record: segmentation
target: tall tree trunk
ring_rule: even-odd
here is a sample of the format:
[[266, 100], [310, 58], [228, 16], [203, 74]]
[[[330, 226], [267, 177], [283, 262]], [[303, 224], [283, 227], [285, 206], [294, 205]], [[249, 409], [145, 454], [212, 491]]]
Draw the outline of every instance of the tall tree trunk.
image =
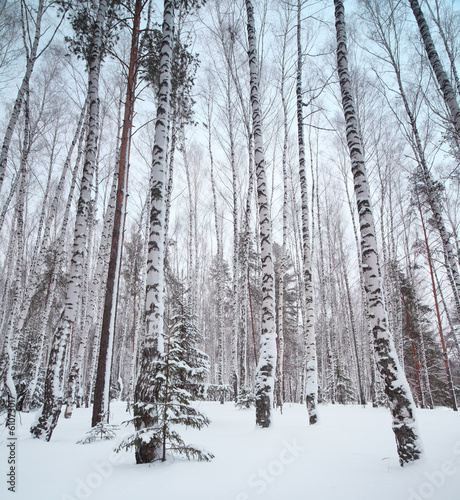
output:
[[5, 326], [6, 330], [3, 340], [3, 347], [0, 360], [0, 389], [6, 388], [8, 400], [8, 408], [16, 408], [16, 402], [17, 394], [13, 379], [13, 363], [14, 327], [17, 320], [20, 302], [23, 294], [22, 283], [24, 271], [24, 244], [25, 236], [24, 232], [25, 212], [26, 183], [27, 177], [27, 161], [31, 146], [30, 139], [29, 102], [29, 88], [27, 87], [25, 91], [25, 108], [24, 131], [19, 173], [20, 179], [13, 224], [15, 226], [13, 238], [15, 242], [16, 263], [14, 275], [14, 283], [8, 322]]
[[107, 9], [107, 0], [100, 0], [95, 25], [91, 52], [88, 63], [89, 67], [88, 80], [89, 122], [86, 141], [85, 157], [76, 217], [74, 234], [73, 251], [66, 293], [65, 306], [54, 334], [45, 381], [44, 405], [40, 416], [36, 425], [30, 429], [34, 437], [49, 441], [60, 416], [62, 401], [61, 384], [63, 373], [67, 343], [73, 329], [77, 313], [83, 276], [82, 277], [86, 248], [88, 222], [91, 206], [91, 190], [96, 161], [99, 124], [99, 81], [102, 58], [102, 46], [103, 30]]
[[430, 248], [429, 246], [427, 233], [422, 212], [421, 206], [419, 203], [418, 207], [421, 220], [424, 237], [431, 280], [433, 296], [435, 304], [436, 315], [438, 326], [441, 342], [443, 358], [445, 366], [447, 381], [451, 395], [452, 401], [452, 406], [454, 411], [458, 411], [455, 389], [454, 385], [449, 361], [444, 337], [441, 318], [437, 296], [435, 280], [434, 278], [433, 265]]
[[[145, 333], [141, 352], [139, 376], [136, 384], [134, 413], [137, 418], [134, 427], [138, 430], [156, 425], [158, 411], [156, 405], [156, 378], [155, 361], [164, 351], [163, 333], [164, 317], [164, 248], [165, 190], [167, 167], [167, 133], [169, 126], [171, 75], [171, 64], [173, 44], [174, 18], [174, 1], [164, 0], [164, 8], [160, 65], [160, 83], [150, 185], [150, 227], [147, 264]], [[149, 463], [159, 458], [160, 451], [154, 442], [143, 443], [136, 446], [136, 463]]]
[[[460, 80], [455, 62], [455, 57], [454, 53], [453, 48], [449, 43], [448, 36], [445, 30], [444, 31], [443, 23], [441, 19], [440, 11], [439, 0], [435, 0], [436, 14], [434, 13], [432, 8], [429, 2], [425, 2], [428, 8], [431, 16], [438, 29], [440, 35], [447, 55], [448, 56], [451, 67], [452, 74], [454, 78], [458, 97], [460, 94]], [[451, 44], [453, 41], [451, 39]]]
[[[217, 291], [216, 303], [217, 313], [216, 323], [217, 329], [216, 335], [218, 344], [217, 347], [217, 383], [222, 386], [224, 382], [224, 348], [223, 309], [223, 281], [222, 270], [223, 257], [221, 235], [217, 202], [217, 193], [214, 172], [214, 160], [212, 148], [212, 108], [209, 102], [208, 107], [208, 150], [210, 158], [210, 172], [213, 203], [214, 221], [216, 237], [217, 281], [216, 285]], [[223, 392], [219, 402], [224, 402]]]
[[313, 295], [312, 264], [310, 240], [310, 222], [306, 173], [305, 146], [303, 124], [302, 74], [302, 61], [303, 55], [301, 38], [301, 11], [302, 1], [298, 0], [297, 9], [297, 71], [296, 94], [299, 162], [299, 169], [301, 200], [303, 255], [303, 266], [306, 308], [305, 337], [306, 359], [306, 403], [310, 424], [315, 424], [317, 420], [317, 400], [318, 390], [317, 369]]
[[45, 0], [39, 0], [36, 17], [33, 21], [35, 29], [33, 40], [30, 48], [26, 42], [26, 32], [30, 27], [26, 25], [26, 21], [23, 7], [22, 10], [22, 18], [24, 45], [26, 52], [26, 71], [19, 89], [6, 131], [4, 138], [0, 155], [0, 190], [1, 190], [5, 174], [10, 144], [20, 113], [23, 103], [25, 93], [28, 91], [30, 79], [37, 59], [38, 46], [41, 38], [41, 24], [44, 11]]
[[[66, 254], [65, 251], [65, 242], [72, 203], [82, 156], [83, 152], [83, 140], [86, 133], [87, 123], [85, 123], [79, 133], [78, 151], [72, 175], [70, 187], [59, 236], [55, 246], [56, 252], [56, 257], [45, 305], [40, 314], [39, 328], [38, 332], [33, 332], [38, 340], [38, 352], [36, 355], [32, 377], [26, 391], [23, 402], [23, 411], [28, 411], [35, 391], [38, 383], [39, 373], [41, 366], [50, 314], [55, 300], [57, 280], [60, 269], [64, 267]], [[58, 183], [58, 189], [64, 187], [64, 181]]]
[[[142, 9], [144, 4], [143, 0], [136, 0], [134, 11], [132, 33], [130, 59], [128, 72], [126, 96], [118, 166], [118, 184], [109, 263], [106, 286], [97, 370], [96, 376], [92, 420], [93, 427], [103, 420], [108, 420], [111, 367], [117, 308], [119, 276], [121, 265], [122, 250], [129, 169], [129, 150], [133, 120], [138, 66], [138, 57], [140, 24]], [[74, 380], [78, 375], [79, 367], [77, 363], [72, 369]]]
[[269, 427], [271, 422], [271, 409], [273, 405], [274, 375], [275, 376], [277, 351], [276, 344], [274, 287], [274, 276], [272, 256], [271, 216], [267, 188], [264, 149], [259, 91], [259, 67], [257, 57], [254, 9], [251, 0], [246, 0], [248, 41], [249, 47], [248, 53], [249, 59], [252, 116], [255, 153], [255, 161], [257, 180], [257, 194], [260, 224], [260, 232], [259, 236], [262, 266], [262, 291], [261, 346], [256, 376], [256, 424], [261, 427]]
[[393, 430], [395, 434], [400, 465], [419, 459], [421, 450], [414, 414], [414, 405], [407, 382], [398, 362], [392, 336], [388, 329], [387, 314], [384, 305], [381, 284], [381, 277], [375, 233], [375, 225], [371, 205], [369, 188], [356, 115], [356, 111], [348, 68], [348, 57], [343, 0], [334, 0], [337, 37], [337, 61], [348, 146], [350, 154], [360, 225], [362, 252], [362, 262], [371, 326], [374, 338], [379, 370], [385, 384], [385, 392], [388, 398], [393, 419]]
[[460, 109], [456, 99], [455, 92], [450, 81], [445, 72], [438, 54], [435, 47], [431, 34], [418, 0], [409, 0], [411, 8], [417, 22], [429, 61], [437, 80], [440, 89], [444, 98], [445, 104], [449, 111], [451, 120], [458, 138], [460, 138]]

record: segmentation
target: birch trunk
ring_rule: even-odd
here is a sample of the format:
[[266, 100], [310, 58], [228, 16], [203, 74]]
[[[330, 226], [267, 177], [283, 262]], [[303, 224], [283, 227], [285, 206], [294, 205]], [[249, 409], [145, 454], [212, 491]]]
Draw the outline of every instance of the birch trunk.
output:
[[278, 356], [276, 376], [276, 404], [282, 412], [284, 399], [284, 330], [284, 309], [286, 258], [287, 232], [288, 200], [288, 189], [287, 160], [289, 133], [288, 114], [285, 92], [286, 76], [286, 53], [287, 29], [283, 34], [283, 43], [281, 69], [281, 74], [280, 91], [282, 104], [283, 118], [283, 138], [282, 161], [283, 191], [283, 202], [282, 217], [283, 221], [282, 232], [282, 245], [280, 258], [278, 288], [277, 326], [278, 346]]
[[262, 122], [259, 92], [259, 67], [257, 57], [255, 22], [253, 5], [251, 0], [246, 0], [248, 42], [249, 48], [248, 52], [250, 77], [252, 117], [255, 152], [255, 163], [257, 179], [257, 195], [259, 212], [260, 230], [259, 236], [262, 266], [262, 292], [263, 296], [262, 307], [260, 352], [256, 375], [256, 424], [261, 427], [269, 427], [271, 422], [271, 410], [273, 403], [274, 380], [277, 354], [275, 320], [274, 281], [274, 275], [272, 257], [271, 219], [269, 201], [267, 194], [267, 188], [264, 147], [262, 132]]
[[[23, 403], [23, 411], [28, 411], [31, 402], [38, 383], [39, 371], [41, 366], [47, 330], [50, 315], [55, 298], [56, 291], [57, 275], [60, 269], [64, 267], [65, 262], [65, 239], [75, 188], [83, 150], [83, 140], [87, 126], [87, 122], [80, 131], [77, 157], [75, 163], [72, 175], [71, 183], [59, 236], [56, 245], [56, 260], [55, 267], [49, 288], [44, 309], [41, 311], [40, 330], [36, 333], [39, 347], [31, 381], [27, 388]], [[58, 187], [64, 187], [64, 183], [63, 176], [61, 176], [62, 184], [59, 182]]]
[[450, 113], [450, 117], [456, 133], [460, 139], [460, 109], [456, 99], [456, 95], [451, 83], [442, 65], [441, 61], [437, 52], [428, 26], [418, 0], [409, 0], [410, 5], [418, 25], [420, 32], [429, 61], [437, 80], [438, 84], [443, 96], [445, 104]]
[[306, 174], [305, 143], [304, 139], [303, 122], [302, 79], [302, 59], [301, 26], [301, 0], [298, 0], [297, 9], [297, 73], [296, 90], [299, 168], [301, 200], [303, 255], [303, 266], [306, 310], [305, 335], [306, 359], [306, 389], [305, 396], [310, 424], [315, 424], [317, 420], [317, 396], [318, 392], [317, 369], [313, 295], [312, 266], [310, 239], [310, 222]]
[[231, 97], [231, 81], [230, 68], [229, 66], [227, 77], [227, 100], [226, 105], [227, 109], [229, 142], [230, 152], [230, 164], [232, 175], [232, 193], [233, 237], [233, 311], [232, 332], [231, 343], [232, 347], [231, 370], [231, 381], [233, 388], [233, 392], [235, 403], [238, 399], [239, 387], [240, 383], [238, 375], [238, 348], [239, 312], [239, 278], [238, 274], [239, 266], [239, 260], [238, 255], [239, 251], [238, 238], [239, 231], [238, 226], [237, 177], [236, 172], [235, 149], [234, 121]]
[[375, 233], [375, 225], [371, 205], [367, 175], [357, 123], [355, 106], [348, 69], [348, 57], [343, 0], [334, 0], [337, 37], [337, 61], [346, 129], [347, 140], [350, 154], [360, 226], [362, 253], [362, 262], [371, 326], [374, 338], [379, 371], [385, 383], [385, 392], [388, 398], [393, 419], [393, 430], [395, 434], [400, 464], [404, 465], [420, 458], [421, 450], [414, 414], [414, 405], [407, 382], [398, 362], [391, 333], [388, 329], [387, 314], [385, 310], [381, 285], [381, 277]]
[[[26, 317], [27, 318], [32, 297], [35, 295], [42, 273], [49, 241], [53, 222], [57, 212], [58, 206], [64, 191], [65, 181], [70, 164], [74, 149], [80, 137], [82, 137], [83, 122], [85, 115], [86, 103], [82, 109], [73, 139], [63, 166], [58, 184], [49, 209], [49, 214], [46, 221], [40, 244], [38, 235], [37, 240], [36, 247], [39, 247], [35, 260], [35, 264], [31, 266], [30, 279], [26, 292], [26, 296], [23, 303], [21, 312], [16, 329], [20, 336]], [[78, 158], [76, 165], [80, 163]]]
[[27, 170], [27, 159], [30, 151], [29, 102], [29, 90], [27, 86], [25, 93], [25, 109], [24, 132], [19, 172], [20, 180], [14, 219], [15, 229], [15, 233], [13, 237], [16, 244], [16, 262], [14, 276], [14, 283], [9, 316], [3, 343], [2, 356], [0, 360], [0, 388], [6, 388], [9, 408], [11, 407], [16, 408], [16, 402], [17, 394], [13, 379], [13, 365], [14, 327], [17, 319], [20, 301], [23, 293], [22, 287], [22, 283], [24, 271], [24, 218]]
[[[212, 114], [212, 109], [208, 105], [208, 147], [210, 159], [210, 168], [211, 184], [213, 200], [214, 217], [217, 251], [216, 250], [217, 262], [217, 270], [218, 274], [217, 281], [217, 337], [218, 341], [217, 352], [217, 383], [222, 386], [224, 382], [223, 378], [224, 370], [224, 340], [223, 317], [223, 281], [221, 265], [223, 260], [221, 235], [217, 204], [217, 196], [214, 172], [214, 159], [212, 149], [212, 124], [211, 120]], [[220, 402], [223, 403], [224, 399], [222, 395]]]
[[99, 108], [99, 81], [102, 58], [102, 43], [103, 27], [107, 10], [107, 0], [100, 0], [95, 25], [91, 52], [88, 63], [89, 68], [88, 79], [89, 122], [86, 140], [85, 158], [79, 196], [75, 225], [72, 255], [64, 309], [53, 337], [53, 343], [49, 357], [45, 383], [44, 406], [36, 424], [30, 429], [34, 437], [49, 441], [60, 416], [62, 401], [61, 387], [67, 342], [71, 335], [76, 318], [79, 303], [86, 246], [88, 219], [91, 207], [91, 190], [96, 161], [98, 134]]
[[449, 43], [447, 34], [443, 27], [443, 23], [441, 19], [440, 11], [439, 0], [435, 0], [436, 14], [434, 13], [432, 8], [429, 2], [427, 2], [427, 6], [430, 12], [432, 18], [437, 27], [442, 40], [444, 45], [445, 50], [450, 62], [452, 74], [454, 78], [457, 92], [457, 95], [460, 95], [460, 80], [458, 74], [457, 68], [455, 62], [455, 57], [453, 47]]
[[[163, 332], [164, 318], [164, 280], [165, 196], [167, 165], [166, 159], [167, 151], [167, 133], [169, 126], [170, 94], [171, 84], [171, 64], [173, 44], [174, 16], [174, 3], [170, 0], [164, 0], [164, 9], [160, 66], [160, 77], [159, 100], [155, 130], [150, 190], [150, 228], [147, 263], [145, 332], [140, 359], [140, 368], [135, 391], [135, 404], [134, 413], [137, 418], [135, 425], [136, 430], [155, 426], [157, 421], [156, 392], [156, 375], [154, 363], [158, 356], [164, 352]], [[136, 463], [150, 463], [160, 457], [160, 451], [153, 442], [143, 443], [135, 447]]]
[[39, 0], [37, 8], [37, 14], [33, 24], [35, 28], [33, 40], [30, 49], [26, 41], [26, 32], [30, 27], [25, 25], [26, 22], [23, 9], [22, 10], [22, 19], [23, 31], [24, 47], [26, 51], [26, 70], [16, 98], [12, 113], [9, 120], [2, 146], [0, 157], [0, 191], [1, 191], [6, 169], [9, 149], [11, 141], [20, 113], [23, 103], [25, 94], [28, 90], [31, 77], [37, 57], [38, 48], [41, 36], [41, 24], [44, 11], [44, 6], [45, 0]]

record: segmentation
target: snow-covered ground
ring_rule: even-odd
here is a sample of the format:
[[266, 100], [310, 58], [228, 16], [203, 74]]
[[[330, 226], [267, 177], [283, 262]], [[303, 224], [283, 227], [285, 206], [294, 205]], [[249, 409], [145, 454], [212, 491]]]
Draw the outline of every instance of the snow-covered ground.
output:
[[[446, 410], [419, 410], [417, 414], [424, 447], [424, 459], [403, 468], [399, 467], [389, 410], [335, 405], [319, 407], [320, 422], [309, 428], [305, 408], [300, 405], [286, 405], [283, 414], [275, 413], [273, 425], [268, 429], [255, 428], [254, 410], [237, 410], [232, 403], [224, 404], [202, 402], [197, 405], [213, 420], [209, 427], [200, 431], [191, 429], [183, 430], [184, 441], [204, 447], [216, 456], [212, 462], [191, 462], [179, 459], [151, 465], [135, 465], [134, 452], [112, 453], [114, 447], [130, 429], [121, 427], [116, 440], [81, 445], [76, 443], [89, 429], [91, 414], [89, 409], [76, 409], [71, 420], [61, 418], [49, 444], [29, 437], [28, 430], [34, 414], [22, 414], [18, 420], [16, 452], [16, 493], [9, 492], [7, 482], [8, 452], [5, 426], [0, 430], [1, 499], [30, 500], [254, 500], [425, 500], [460, 500], [460, 414]], [[129, 418], [125, 403], [112, 403], [112, 423], [119, 423]]]

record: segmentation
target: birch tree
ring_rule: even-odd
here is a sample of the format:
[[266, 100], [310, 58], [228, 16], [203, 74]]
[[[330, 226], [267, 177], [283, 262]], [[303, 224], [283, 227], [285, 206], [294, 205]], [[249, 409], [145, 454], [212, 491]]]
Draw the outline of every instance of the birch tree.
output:
[[96, 161], [99, 122], [99, 85], [100, 71], [103, 54], [103, 33], [108, 4], [106, 0], [100, 0], [98, 7], [91, 38], [91, 44], [88, 50], [88, 127], [86, 141], [85, 157], [81, 182], [74, 233], [74, 237], [71, 262], [64, 309], [53, 337], [53, 342], [49, 357], [45, 383], [44, 405], [37, 422], [30, 430], [34, 437], [49, 441], [59, 419], [62, 402], [62, 381], [66, 347], [68, 340], [71, 335], [76, 318], [83, 276], [82, 275], [85, 257], [88, 223], [91, 201], [91, 190]]
[[451, 121], [457, 135], [460, 139], [460, 109], [457, 101], [455, 92], [449, 79], [444, 69], [440, 58], [433, 41], [430, 30], [418, 0], [409, 0], [410, 6], [418, 25], [427, 56], [436, 78], [439, 88], [442, 93], [445, 104], [449, 112]]
[[310, 424], [315, 424], [317, 420], [317, 394], [318, 390], [317, 373], [316, 344], [314, 322], [313, 283], [310, 237], [310, 224], [309, 207], [306, 174], [305, 144], [303, 126], [302, 68], [303, 62], [301, 21], [302, 9], [302, 0], [298, 0], [297, 7], [297, 67], [296, 90], [298, 146], [299, 156], [299, 169], [301, 200], [302, 228], [303, 256], [303, 265], [306, 311], [305, 334], [306, 402]]
[[254, 8], [251, 0], [246, 0], [249, 66], [253, 131], [255, 154], [255, 167], [257, 179], [257, 194], [260, 224], [259, 236], [262, 266], [262, 288], [263, 300], [262, 307], [260, 352], [256, 375], [256, 424], [261, 427], [269, 427], [271, 422], [271, 409], [273, 405], [274, 378], [276, 369], [276, 357], [277, 357], [275, 320], [274, 277], [272, 255], [271, 217], [267, 187], [265, 153], [262, 131], [262, 120], [260, 104], [260, 90], [259, 65], [257, 57], [256, 29], [255, 27]]
[[[36, 62], [52, 41], [64, 18], [62, 14], [60, 21], [49, 39], [43, 48], [39, 52], [39, 46], [42, 35], [42, 21], [44, 15], [54, 2], [47, 3], [45, 0], [39, 0], [36, 11], [29, 6], [25, 0], [21, 0], [21, 24], [25, 55], [26, 55], [26, 70], [20, 87], [19, 88], [13, 109], [9, 119], [0, 154], [0, 191], [2, 187], [5, 175], [10, 145], [23, 104], [25, 92], [29, 88], [31, 76]], [[35, 19], [31, 14], [35, 13]], [[31, 35], [33, 28], [33, 37]]]
[[[158, 420], [158, 411], [155, 403], [161, 389], [161, 383], [157, 377], [157, 360], [164, 352], [163, 330], [164, 320], [164, 227], [165, 207], [167, 135], [169, 124], [171, 78], [171, 60], [173, 48], [173, 34], [175, 18], [174, 1], [164, 0], [164, 7], [160, 61], [160, 82], [151, 174], [150, 183], [150, 229], [148, 241], [145, 330], [139, 363], [140, 363], [139, 375], [136, 383], [134, 408], [135, 428], [138, 433], [150, 428], [155, 428]], [[141, 440], [136, 446], [136, 463], [150, 463], [160, 458], [160, 452], [154, 440], [146, 442]]]
[[413, 400], [408, 385], [397, 358], [392, 335], [388, 328], [387, 314], [385, 309], [381, 284], [374, 219], [372, 209], [366, 168], [361, 139], [359, 134], [354, 100], [348, 68], [348, 55], [343, 0], [334, 0], [337, 38], [337, 63], [346, 128], [347, 143], [349, 148], [360, 227], [362, 254], [362, 262], [366, 292], [369, 306], [369, 317], [374, 338], [374, 343], [379, 371], [385, 383], [385, 389], [393, 419], [393, 430], [396, 440], [399, 459], [401, 465], [417, 460], [422, 454], [415, 420]]

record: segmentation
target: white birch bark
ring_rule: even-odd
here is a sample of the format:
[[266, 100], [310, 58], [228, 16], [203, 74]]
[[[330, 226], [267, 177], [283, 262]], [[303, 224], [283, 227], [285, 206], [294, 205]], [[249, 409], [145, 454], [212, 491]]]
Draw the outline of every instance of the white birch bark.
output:
[[238, 196], [235, 154], [235, 142], [233, 109], [231, 95], [231, 70], [229, 66], [227, 69], [227, 93], [226, 108], [228, 123], [228, 133], [230, 152], [230, 164], [232, 175], [232, 200], [233, 230], [233, 305], [232, 335], [231, 338], [232, 354], [231, 361], [231, 381], [233, 389], [235, 402], [237, 401], [239, 392], [238, 361], [238, 341], [239, 319], [239, 307], [240, 303], [239, 298], [239, 261], [238, 254], [239, 250], [238, 237], [239, 233], [238, 226], [238, 207], [237, 194]]
[[[155, 425], [157, 414], [155, 402], [155, 372], [153, 364], [159, 354], [164, 352], [163, 330], [164, 324], [164, 266], [165, 216], [165, 199], [167, 164], [166, 158], [167, 154], [170, 102], [171, 80], [171, 64], [173, 45], [173, 34], [175, 19], [174, 2], [170, 0], [164, 0], [164, 8], [160, 65], [160, 83], [153, 153], [153, 158], [150, 185], [150, 222], [147, 263], [145, 332], [141, 354], [139, 376], [136, 384], [135, 399], [136, 431]], [[149, 463], [160, 457], [160, 450], [156, 448], [155, 443], [144, 443], [136, 447], [136, 463]]]
[[24, 45], [26, 52], [26, 70], [16, 98], [12, 113], [9, 120], [0, 155], [0, 191], [2, 186], [5, 174], [10, 144], [20, 113], [23, 104], [24, 96], [29, 86], [30, 78], [32, 74], [37, 57], [38, 48], [41, 36], [41, 26], [45, 0], [40, 0], [37, 9], [37, 14], [34, 20], [35, 31], [32, 44], [30, 48], [27, 43], [25, 34], [29, 27], [24, 17], [24, 11], [22, 8], [22, 18]]
[[[439, 0], [435, 0], [435, 6], [436, 14], [433, 10], [429, 2], [425, 2], [430, 12], [432, 19], [435, 23], [444, 45], [445, 50], [450, 62], [452, 74], [454, 78], [458, 97], [460, 94], [460, 79], [458, 75], [457, 67], [456, 67], [454, 51], [452, 46], [449, 42], [449, 38], [443, 26], [443, 22], [441, 16]], [[449, 18], [449, 14], [453, 14], [453, 11], [448, 14], [446, 13], [447, 20]], [[453, 41], [451, 39], [451, 44]]]
[[13, 355], [14, 351], [13, 347], [15, 343], [14, 334], [19, 308], [21, 298], [23, 294], [23, 288], [22, 283], [24, 271], [24, 226], [26, 185], [27, 171], [27, 160], [30, 150], [29, 121], [29, 89], [27, 88], [25, 94], [25, 115], [24, 132], [19, 173], [20, 179], [14, 218], [15, 228], [15, 233], [13, 237], [15, 242], [16, 260], [13, 290], [11, 298], [11, 306], [3, 342], [2, 356], [0, 360], [0, 389], [6, 388], [8, 399], [8, 405], [16, 408], [16, 400], [17, 394], [13, 379]]
[[449, 79], [444, 69], [436, 49], [428, 26], [418, 0], [409, 0], [410, 5], [418, 25], [420, 32], [429, 61], [437, 80], [438, 84], [443, 96], [446, 106], [449, 111], [451, 120], [457, 135], [460, 139], [460, 109], [457, 101], [455, 92]]
[[[217, 339], [218, 343], [217, 350], [217, 383], [222, 387], [224, 383], [224, 344], [223, 313], [223, 281], [221, 265], [222, 267], [223, 257], [221, 235], [217, 202], [217, 194], [214, 173], [214, 160], [212, 148], [212, 107], [210, 103], [208, 105], [208, 148], [210, 160], [210, 172], [213, 201], [214, 222], [216, 235], [216, 251], [217, 271], [218, 273], [216, 286], [217, 290], [216, 304], [217, 310]], [[224, 403], [224, 398], [222, 395], [220, 402]]]
[[108, 6], [106, 0], [100, 0], [97, 13], [92, 44], [92, 48], [88, 64], [88, 92], [89, 122], [86, 140], [85, 157], [75, 224], [72, 255], [64, 309], [53, 337], [53, 343], [49, 357], [45, 385], [44, 406], [36, 424], [30, 429], [34, 437], [49, 441], [59, 418], [62, 402], [61, 386], [67, 341], [71, 335], [76, 318], [78, 307], [83, 276], [83, 270], [86, 248], [88, 218], [90, 211], [92, 182], [95, 168], [97, 151], [99, 111], [99, 81], [102, 58], [102, 47], [103, 27]]
[[288, 189], [287, 160], [289, 133], [288, 116], [288, 112], [285, 92], [286, 76], [286, 53], [287, 37], [288, 33], [286, 28], [283, 34], [283, 43], [281, 63], [281, 71], [280, 92], [282, 104], [283, 118], [283, 134], [282, 167], [283, 188], [282, 229], [282, 244], [279, 269], [278, 290], [277, 325], [278, 349], [278, 355], [276, 375], [276, 403], [282, 413], [284, 398], [284, 354], [285, 350], [284, 345], [284, 303], [286, 260], [286, 255], [288, 216]]
[[296, 87], [297, 121], [299, 164], [300, 189], [301, 195], [302, 237], [303, 245], [303, 268], [305, 292], [306, 313], [305, 332], [306, 366], [306, 391], [305, 395], [310, 424], [315, 424], [317, 420], [317, 395], [318, 391], [317, 370], [315, 329], [314, 320], [313, 285], [312, 264], [310, 240], [310, 222], [306, 174], [305, 145], [304, 141], [303, 120], [302, 77], [302, 60], [303, 56], [301, 38], [301, 0], [299, 0], [297, 7], [297, 76]]
[[249, 63], [253, 130], [255, 153], [255, 162], [257, 181], [257, 194], [260, 231], [259, 235], [262, 269], [262, 293], [263, 297], [262, 306], [260, 352], [256, 375], [256, 424], [261, 427], [269, 427], [271, 422], [271, 409], [273, 405], [274, 379], [276, 368], [277, 349], [276, 342], [275, 308], [274, 293], [274, 276], [272, 256], [271, 218], [267, 187], [264, 146], [262, 132], [262, 121], [260, 105], [259, 80], [259, 67], [257, 57], [257, 45], [253, 4], [251, 0], [246, 0]]
[[362, 263], [366, 290], [369, 306], [369, 315], [374, 339], [379, 371], [385, 383], [385, 389], [393, 419], [393, 430], [395, 435], [400, 463], [402, 465], [420, 458], [421, 448], [415, 421], [413, 400], [404, 374], [399, 366], [391, 333], [388, 329], [388, 322], [383, 300], [380, 270], [375, 233], [375, 226], [370, 199], [370, 195], [366, 169], [357, 123], [355, 106], [348, 69], [348, 55], [344, 14], [343, 0], [334, 0], [337, 37], [337, 62], [346, 128], [347, 141], [350, 154], [360, 226], [362, 253]]
[[[37, 237], [36, 248], [40, 247], [35, 259], [35, 265], [31, 266], [29, 282], [27, 287], [26, 294], [16, 328], [18, 335], [20, 335], [26, 318], [29, 312], [29, 308], [32, 298], [35, 294], [39, 285], [39, 280], [42, 274], [49, 241], [53, 222], [57, 212], [58, 206], [64, 191], [65, 181], [72, 157], [74, 149], [81, 135], [86, 108], [85, 104], [81, 112], [75, 133], [62, 169], [60, 178], [48, 212], [48, 216], [44, 225], [43, 237]], [[79, 165], [79, 158], [76, 164]], [[45, 208], [45, 201], [42, 206]]]
[[[39, 372], [41, 367], [46, 337], [47, 327], [54, 302], [56, 293], [57, 275], [64, 266], [66, 257], [65, 246], [65, 240], [76, 183], [79, 169], [83, 152], [83, 141], [85, 134], [87, 122], [79, 132], [79, 138], [78, 151], [72, 175], [71, 183], [59, 236], [55, 246], [56, 250], [56, 258], [55, 265], [44, 307], [42, 311], [39, 323], [41, 326], [38, 332], [34, 332], [38, 339], [38, 350], [31, 380], [27, 388], [23, 403], [23, 411], [28, 411], [30, 405], [38, 383]], [[61, 176], [62, 184], [59, 181], [58, 188], [64, 189], [64, 171]], [[57, 192], [52, 204], [57, 200], [58, 193]], [[71, 161], [69, 155], [67, 160]], [[45, 232], [44, 240], [45, 242], [46, 230]], [[51, 223], [48, 227], [51, 228]]]

